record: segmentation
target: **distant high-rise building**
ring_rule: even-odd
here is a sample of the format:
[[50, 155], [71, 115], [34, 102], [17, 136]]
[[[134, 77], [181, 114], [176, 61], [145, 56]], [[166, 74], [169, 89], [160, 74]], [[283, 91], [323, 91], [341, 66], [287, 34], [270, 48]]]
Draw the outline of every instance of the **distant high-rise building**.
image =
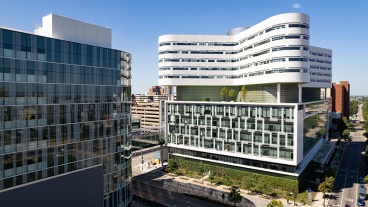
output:
[[140, 117], [140, 127], [143, 128], [152, 128], [161, 126], [161, 122], [160, 118], [161, 108], [160, 106], [161, 102], [137, 102], [136, 105], [132, 106], [132, 116], [136, 117]]
[[166, 90], [165, 89], [158, 86], [151, 86], [153, 87], [149, 88], [148, 92], [144, 94], [133, 94], [135, 102], [158, 102], [163, 101], [168, 99], [168, 95]]
[[251, 27], [236, 28], [224, 35], [163, 35], [159, 37], [159, 85], [168, 88], [168, 94], [176, 93], [176, 101], [166, 101], [165, 121], [167, 145], [171, 156], [240, 168], [254, 172], [278, 174], [297, 177], [303, 172], [327, 139], [328, 133], [328, 104], [326, 96], [331, 87], [332, 67], [332, 50], [310, 46], [309, 15], [297, 13], [289, 13], [273, 16]]
[[[131, 141], [130, 137], [131, 97], [131, 55], [123, 51], [111, 49], [111, 29], [82, 22], [53, 14], [43, 17], [43, 24], [34, 34], [6, 28], [0, 28], [0, 116], [0, 206], [98, 206], [113, 207], [130, 206], [132, 199], [130, 153]], [[18, 199], [11, 199], [15, 194]]]
[[132, 96], [134, 100], [132, 100], [133, 105], [132, 106], [132, 116], [140, 117], [140, 124], [141, 128], [156, 128], [161, 126], [161, 118], [162, 108], [161, 106], [163, 101], [168, 100], [168, 96], [164, 88], [157, 86], [152, 86], [146, 94], [133, 94]]
[[336, 114], [338, 118], [347, 117], [345, 118], [349, 119], [350, 109], [349, 110], [350, 104], [350, 85], [348, 81], [340, 81], [340, 83], [332, 83], [331, 98], [332, 96], [332, 107], [331, 111], [335, 113]]

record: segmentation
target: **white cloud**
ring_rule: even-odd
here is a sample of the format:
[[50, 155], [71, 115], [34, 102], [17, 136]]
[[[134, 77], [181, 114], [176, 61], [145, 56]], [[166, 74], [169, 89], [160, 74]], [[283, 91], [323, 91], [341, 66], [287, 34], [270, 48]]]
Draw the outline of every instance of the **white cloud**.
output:
[[292, 7], [297, 9], [301, 8], [301, 5], [296, 3], [295, 4], [294, 3]]

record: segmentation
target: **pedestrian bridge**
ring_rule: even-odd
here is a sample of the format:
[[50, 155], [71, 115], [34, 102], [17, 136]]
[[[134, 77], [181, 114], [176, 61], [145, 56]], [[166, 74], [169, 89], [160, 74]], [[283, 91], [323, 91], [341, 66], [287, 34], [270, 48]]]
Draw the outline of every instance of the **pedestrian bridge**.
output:
[[165, 149], [168, 147], [164, 144], [162, 144], [160, 145], [147, 148], [142, 148], [144, 149], [134, 151], [131, 153], [131, 157], [133, 158], [139, 156], [140, 156], [151, 153], [156, 151], [160, 151], [163, 152], [161, 151]]

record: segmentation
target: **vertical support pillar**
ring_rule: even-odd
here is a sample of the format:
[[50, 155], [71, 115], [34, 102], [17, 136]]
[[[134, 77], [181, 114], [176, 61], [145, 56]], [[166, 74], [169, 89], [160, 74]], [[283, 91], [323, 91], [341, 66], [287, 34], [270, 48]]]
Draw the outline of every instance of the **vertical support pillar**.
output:
[[281, 96], [280, 98], [281, 94], [281, 84], [279, 83], [277, 83], [277, 103], [280, 103], [281, 101]]
[[174, 100], [173, 93], [173, 86], [169, 86], [169, 98], [172, 102]]
[[298, 103], [302, 103], [302, 86], [300, 82], [298, 85]]

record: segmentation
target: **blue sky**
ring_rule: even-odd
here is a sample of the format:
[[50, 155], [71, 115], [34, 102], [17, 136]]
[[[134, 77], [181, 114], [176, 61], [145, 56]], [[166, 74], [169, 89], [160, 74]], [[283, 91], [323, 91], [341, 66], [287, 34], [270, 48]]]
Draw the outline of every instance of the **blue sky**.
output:
[[157, 44], [159, 36], [165, 34], [206, 34], [223, 35], [232, 28], [242, 26], [252, 26], [267, 18], [280, 13], [299, 12], [310, 15], [310, 45], [333, 49], [333, 81], [347, 80], [351, 83], [351, 95], [368, 95], [367, 83], [368, 77], [367, 56], [368, 40], [368, 29], [367, 25], [368, 15], [368, 1], [301, 0], [297, 1], [283, 0], [162, 0], [110, 0], [106, 1], [98, 0], [91, 1], [59, 0], [13, 0], [8, 2], [3, 1], [0, 16], [0, 26], [23, 30], [32, 32], [36, 24], [40, 24], [43, 15], [52, 13], [111, 28], [113, 35], [113, 48], [130, 52], [133, 56], [133, 66], [132, 93], [145, 93], [153, 85], [158, 85], [158, 49]]

